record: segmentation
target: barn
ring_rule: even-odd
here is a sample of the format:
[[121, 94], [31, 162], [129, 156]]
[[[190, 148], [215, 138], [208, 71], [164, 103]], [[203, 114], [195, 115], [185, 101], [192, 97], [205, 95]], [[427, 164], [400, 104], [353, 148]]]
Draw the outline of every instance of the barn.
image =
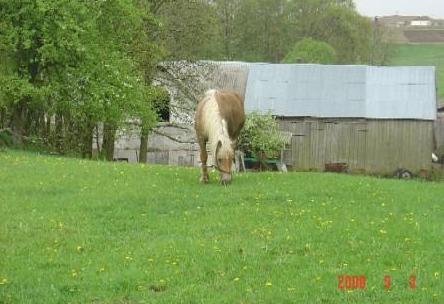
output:
[[[169, 96], [169, 118], [165, 121], [160, 121], [149, 136], [147, 159], [150, 163], [191, 166], [198, 166], [199, 154], [194, 132], [193, 124], [195, 108], [198, 100], [202, 97], [205, 91], [214, 88], [223, 88], [235, 91], [244, 96], [246, 87], [250, 63], [240, 62], [225, 62], [203, 61], [193, 62], [181, 61], [160, 62], [154, 80], [155, 84], [166, 89]], [[139, 129], [138, 125], [131, 125], [123, 129], [119, 130], [115, 145], [114, 158], [134, 162], [138, 161], [140, 145]]]
[[434, 67], [383, 67], [352, 65], [310, 65], [256, 64], [250, 67], [245, 97], [246, 111], [270, 112], [277, 117], [281, 130], [292, 133], [291, 146], [285, 151], [284, 160], [286, 164], [295, 170], [325, 170], [331, 168], [338, 168], [352, 172], [363, 172], [382, 175], [391, 174], [401, 168], [423, 175], [431, 169], [431, 156], [433, 148], [433, 128], [436, 117], [436, 88]]
[[[193, 129], [194, 110], [198, 100], [208, 88], [217, 88], [234, 90], [245, 97], [246, 111], [271, 112], [276, 118], [282, 131], [291, 135], [291, 143], [284, 152], [284, 163], [294, 170], [311, 170], [322, 171], [338, 165], [350, 172], [364, 172], [372, 174], [391, 174], [400, 167], [416, 173], [425, 173], [431, 169], [431, 156], [434, 144], [434, 133], [440, 133], [436, 126], [436, 88], [434, 67], [379, 67], [360, 65], [273, 64], [233, 62], [167, 62], [160, 65], [156, 83], [166, 88], [170, 96], [170, 117], [168, 121], [161, 122], [149, 137], [147, 161], [156, 163], [197, 166], [199, 157]], [[115, 157], [137, 161], [140, 140], [135, 133], [123, 131], [116, 143]]]

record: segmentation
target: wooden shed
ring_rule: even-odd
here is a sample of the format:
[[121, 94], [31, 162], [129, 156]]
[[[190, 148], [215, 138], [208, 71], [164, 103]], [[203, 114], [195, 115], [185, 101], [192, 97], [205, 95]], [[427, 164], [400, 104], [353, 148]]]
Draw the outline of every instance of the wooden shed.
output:
[[432, 169], [431, 156], [433, 148], [433, 128], [436, 117], [436, 96], [435, 69], [431, 67], [387, 67], [353, 66], [258, 64], [250, 67], [246, 95], [246, 111], [272, 112], [277, 117], [281, 129], [292, 134], [291, 146], [284, 153], [285, 164], [295, 170], [324, 170], [338, 166], [349, 171], [388, 175], [401, 168], [423, 174]]

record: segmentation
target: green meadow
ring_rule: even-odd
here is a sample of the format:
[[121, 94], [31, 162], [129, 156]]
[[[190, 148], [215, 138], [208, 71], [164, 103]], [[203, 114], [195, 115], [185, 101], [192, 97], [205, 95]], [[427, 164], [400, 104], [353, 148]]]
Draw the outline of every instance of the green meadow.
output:
[[[0, 303], [329, 303], [444, 303], [444, 183], [320, 173], [248, 173], [236, 175], [231, 186], [218, 185], [214, 171], [209, 185], [198, 184], [198, 168], [97, 162], [5, 150], [0, 153]], [[359, 276], [366, 279], [359, 288], [345, 281], [346, 276]]]
[[394, 51], [394, 56], [389, 64], [396, 65], [417, 65], [436, 66], [437, 76], [438, 91], [438, 95], [442, 103], [444, 103], [444, 43], [436, 43], [432, 44], [404, 44], [396, 45]]

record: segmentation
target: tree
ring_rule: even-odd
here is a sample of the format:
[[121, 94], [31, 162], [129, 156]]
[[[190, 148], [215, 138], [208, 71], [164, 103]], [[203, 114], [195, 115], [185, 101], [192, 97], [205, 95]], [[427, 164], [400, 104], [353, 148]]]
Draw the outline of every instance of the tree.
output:
[[318, 63], [322, 64], [335, 63], [336, 59], [336, 52], [332, 46], [327, 43], [315, 40], [311, 38], [304, 38], [304, 39], [296, 43], [294, 47], [286, 56], [282, 62], [285, 63]]
[[162, 22], [164, 30], [162, 34], [163, 45], [167, 52], [167, 58], [173, 60], [186, 60], [209, 59], [219, 58], [221, 55], [221, 47], [219, 37], [219, 27], [214, 6], [207, 1], [172, 1], [164, 3], [158, 10], [157, 14]]
[[[152, 5], [157, 11], [163, 25], [165, 46], [169, 51], [169, 59], [208, 59], [217, 60], [221, 59], [262, 62], [280, 62], [291, 50], [297, 42], [305, 38], [309, 38], [327, 43], [335, 50], [337, 63], [370, 63], [372, 54], [372, 28], [368, 18], [362, 17], [357, 13], [352, 0], [241, 0], [158, 1], [152, 0]], [[384, 50], [383, 54], [378, 54], [378, 58], [386, 58], [385, 48], [377, 48]]]
[[220, 33], [219, 33], [223, 48], [223, 58], [227, 60], [233, 60], [236, 56], [236, 46], [235, 42], [237, 38], [239, 33], [235, 23], [238, 19], [239, 12], [241, 7], [242, 1], [240, 0], [215, 0], [216, 10], [218, 18]]
[[142, 109], [141, 113], [143, 113], [141, 116], [141, 138], [139, 152], [139, 163], [147, 163], [148, 141], [148, 137], [150, 132], [153, 128], [157, 120], [161, 119], [161, 113], [163, 113], [168, 105], [165, 101], [168, 97], [166, 91], [160, 87], [153, 87], [148, 91], [146, 92], [147, 94], [145, 98], [146, 104], [142, 104], [143, 107], [147, 107], [151, 108], [156, 111], [145, 111]]
[[234, 41], [232, 48], [235, 60], [256, 61], [279, 62], [288, 50], [291, 42], [291, 27], [289, 24], [289, 18], [288, 1], [280, 0], [244, 0], [240, 5], [236, 14], [236, 19], [233, 21], [234, 25], [232, 41]]
[[[148, 10], [149, 3], [143, 0], [77, 1], [61, 0], [56, 3], [50, 0], [28, 1], [10, 1], [0, 0], [0, 18], [2, 25], [0, 36], [0, 54], [8, 63], [7, 68], [0, 70], [0, 99], [3, 106], [2, 119], [6, 119], [6, 124], [22, 136], [43, 136], [61, 152], [72, 152], [90, 156], [91, 152], [93, 128], [100, 122], [105, 123], [104, 142], [107, 159], [112, 159], [115, 130], [129, 118], [149, 117], [153, 110], [146, 102], [147, 91], [150, 87], [150, 80], [159, 51], [151, 34], [158, 25]], [[51, 119], [55, 119], [55, 130], [51, 124]]]
[[393, 43], [390, 42], [394, 39], [392, 38], [393, 33], [387, 28], [379, 22], [377, 16], [372, 22], [372, 34], [371, 43], [370, 64], [375, 65], [387, 65], [394, 53]]

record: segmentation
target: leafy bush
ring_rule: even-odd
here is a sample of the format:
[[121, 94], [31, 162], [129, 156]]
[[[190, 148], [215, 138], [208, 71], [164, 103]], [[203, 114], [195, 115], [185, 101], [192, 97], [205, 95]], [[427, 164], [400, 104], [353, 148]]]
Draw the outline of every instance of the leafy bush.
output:
[[244, 127], [239, 137], [239, 148], [245, 152], [250, 152], [259, 159], [267, 157], [276, 157], [283, 147], [285, 143], [285, 140], [279, 131], [277, 123], [271, 113], [264, 114], [257, 112], [248, 113]]
[[0, 129], [0, 147], [5, 146], [12, 146], [14, 141], [13, 139], [13, 135], [10, 129]]

